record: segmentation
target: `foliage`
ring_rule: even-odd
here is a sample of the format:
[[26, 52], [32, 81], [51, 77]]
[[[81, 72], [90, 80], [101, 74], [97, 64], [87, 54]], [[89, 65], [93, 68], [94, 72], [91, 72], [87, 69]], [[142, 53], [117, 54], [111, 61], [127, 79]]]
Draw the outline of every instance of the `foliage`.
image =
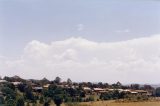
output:
[[[0, 100], [0, 104], [4, 104], [7, 106], [24, 106], [24, 102], [28, 106], [32, 105], [36, 106], [38, 101], [41, 105], [46, 106], [50, 106], [52, 100], [57, 106], [60, 106], [64, 101], [67, 106], [82, 106], [82, 104], [77, 102], [91, 102], [97, 100], [97, 101], [102, 100], [110, 100], [114, 99], [115, 100], [120, 99], [118, 100], [124, 99], [122, 100], [127, 99], [133, 101], [139, 101], [148, 100], [148, 96], [144, 95], [129, 95], [129, 93], [124, 91], [123, 93], [122, 91], [118, 89], [126, 89], [139, 90], [137, 89], [144, 90], [154, 92], [155, 92], [156, 96], [160, 96], [160, 88], [158, 88], [154, 91], [153, 90], [152, 86], [148, 85], [141, 86], [138, 84], [132, 84], [131, 86], [127, 85], [128, 86], [123, 86], [120, 82], [110, 85], [107, 83], [98, 82], [100, 83], [83, 82], [79, 83], [72, 82], [70, 78], [65, 82], [61, 82], [61, 78], [57, 77], [56, 77], [54, 81], [50, 81], [45, 78], [41, 80], [29, 80], [29, 82], [25, 81], [21, 84], [15, 87], [11, 82], [0, 85], [0, 93], [1, 91]], [[51, 85], [47, 88], [45, 87], [42, 92], [36, 92], [32, 89], [35, 85], [40, 86], [42, 87], [45, 83]], [[108, 88], [108, 92], [96, 92], [92, 91], [93, 89], [94, 88], [100, 88], [104, 89]], [[17, 81], [17, 79], [13, 78], [5, 77], [9, 81]], [[85, 92], [84, 87], [88, 87], [92, 90], [89, 91], [86, 91]], [[113, 89], [114, 90], [109, 90], [109, 89]], [[60, 85], [65, 84], [62, 86]], [[67, 84], [67, 86], [64, 85]]]
[[61, 82], [61, 78], [60, 77], [56, 77], [54, 81], [55, 83], [59, 84]]
[[0, 96], [0, 105], [5, 103], [4, 98], [3, 96]]
[[60, 95], [55, 95], [53, 101], [54, 99], [54, 103], [58, 106], [60, 106], [62, 104], [63, 100], [62, 96]]
[[160, 97], [160, 87], [156, 88], [156, 96], [159, 97]]
[[27, 86], [25, 89], [25, 98], [29, 100], [34, 101], [35, 98], [34, 97], [31, 86]]
[[0, 90], [6, 95], [6, 100], [13, 99], [13, 101], [16, 97], [16, 94], [14, 90], [8, 87], [4, 87]]
[[71, 85], [72, 83], [72, 81], [69, 77], [67, 80], [67, 84]]
[[131, 89], [138, 90], [140, 89], [140, 85], [138, 84], [131, 84]]
[[94, 96], [89, 96], [89, 101], [95, 101]]
[[45, 98], [44, 105], [45, 106], [50, 106], [50, 102], [51, 102], [50, 98]]
[[19, 84], [17, 87], [19, 91], [24, 92], [25, 92], [25, 90], [26, 84]]
[[23, 97], [19, 97], [17, 101], [16, 106], [24, 106], [24, 98]]
[[14, 91], [15, 90], [15, 86], [11, 83], [7, 83], [3, 86], [6, 87], [7, 87], [13, 90]]
[[15, 101], [12, 99], [8, 99], [6, 103], [6, 106], [15, 106]]
[[100, 99], [105, 100], [115, 99], [119, 99], [124, 97], [124, 93], [122, 92], [120, 93], [119, 91], [115, 90], [115, 91], [103, 93], [100, 95]]
[[113, 99], [112, 98], [112, 93], [108, 92], [110, 93], [103, 93], [100, 95], [100, 99], [105, 100]]
[[43, 96], [41, 96], [39, 102], [41, 104], [45, 103], [44, 102], [44, 100]]

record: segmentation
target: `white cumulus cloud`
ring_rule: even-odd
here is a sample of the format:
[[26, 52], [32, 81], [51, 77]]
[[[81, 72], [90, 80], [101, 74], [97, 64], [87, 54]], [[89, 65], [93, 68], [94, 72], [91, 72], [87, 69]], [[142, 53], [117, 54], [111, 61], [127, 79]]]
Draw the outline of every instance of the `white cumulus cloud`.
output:
[[52, 42], [49, 44], [34, 40], [30, 42], [26, 45], [24, 49], [24, 53], [18, 59], [14, 60], [8, 59], [0, 55], [0, 72], [3, 76], [6, 75], [12, 76], [13, 75], [19, 75], [25, 78], [41, 78], [46, 77], [50, 79], [54, 79], [57, 75], [65, 79], [70, 78], [75, 81], [92, 81], [96, 82], [97, 81], [108, 82], [112, 83], [117, 81], [121, 81], [123, 83], [159, 83], [160, 65], [160, 34], [155, 36], [141, 38], [125, 41], [111, 43], [103, 42], [96, 42], [87, 40], [83, 38], [69, 38], [65, 40]]

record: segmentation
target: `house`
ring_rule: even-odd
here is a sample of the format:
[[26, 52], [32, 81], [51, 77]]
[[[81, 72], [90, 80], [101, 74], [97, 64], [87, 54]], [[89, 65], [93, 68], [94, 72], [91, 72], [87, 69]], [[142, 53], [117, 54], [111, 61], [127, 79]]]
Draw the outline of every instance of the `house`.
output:
[[32, 83], [30, 84], [32, 88], [39, 86], [38, 85], [34, 83]]
[[149, 96], [151, 94], [147, 91], [143, 90], [132, 90], [128, 91], [130, 93], [128, 94], [137, 95], [144, 95]]
[[16, 87], [20, 84], [22, 84], [22, 82], [10, 82]]
[[137, 94], [143, 95], [147, 95], [148, 93], [148, 91], [142, 90], [134, 90], [139, 93]]
[[106, 89], [98, 88], [93, 88], [93, 89], [95, 92], [106, 91]]
[[7, 83], [9, 81], [4, 80], [0, 80], [0, 84], [3, 83]]
[[64, 88], [65, 86], [61, 84], [62, 85], [57, 85], [57, 87]]
[[131, 91], [130, 89], [116, 89], [119, 93], [123, 93], [121, 92], [127, 93]]
[[92, 89], [88, 87], [84, 87], [82, 88], [85, 93], [87, 94], [91, 94], [92, 93]]
[[105, 89], [99, 88], [93, 88], [93, 92], [97, 93], [97, 95], [102, 93], [109, 92]]
[[83, 87], [83, 90], [86, 91], [91, 91], [91, 88], [87, 87]]
[[107, 91], [114, 91], [116, 89], [107, 89]]
[[43, 88], [44, 87], [39, 87], [41, 86], [37, 87], [39, 86], [35, 87], [32, 88], [34, 92], [42, 92]]
[[56, 86], [63, 88], [69, 88], [70, 87], [67, 82], [62, 82], [60, 83]]
[[47, 84], [43, 85], [43, 87], [44, 89], [48, 89], [50, 85], [51, 84]]

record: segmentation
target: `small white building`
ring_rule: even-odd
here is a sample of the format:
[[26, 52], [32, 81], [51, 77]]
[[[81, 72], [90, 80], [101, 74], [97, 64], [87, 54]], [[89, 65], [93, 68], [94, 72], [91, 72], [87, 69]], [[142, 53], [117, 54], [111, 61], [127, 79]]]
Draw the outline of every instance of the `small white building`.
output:
[[19, 86], [17, 85], [22, 84], [22, 82], [11, 82], [14, 86]]
[[0, 80], [0, 83], [7, 83], [9, 81], [4, 80]]

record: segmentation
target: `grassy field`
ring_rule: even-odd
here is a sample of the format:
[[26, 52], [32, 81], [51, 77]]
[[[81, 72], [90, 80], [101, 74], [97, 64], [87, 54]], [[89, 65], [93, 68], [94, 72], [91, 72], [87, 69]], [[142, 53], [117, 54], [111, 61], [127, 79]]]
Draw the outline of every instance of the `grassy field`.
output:
[[[110, 101], [112, 100], [108, 101], [103, 101], [89, 102], [74, 103], [72, 103], [64, 104], [64, 103], [60, 106], [160, 106], [160, 101], [154, 101], [140, 102], [115, 102], [114, 100]], [[50, 106], [56, 106], [53, 101], [50, 103]], [[34, 105], [37, 106], [43, 106], [43, 104], [36, 104], [38, 105]], [[32, 104], [29, 105], [32, 106]], [[0, 106], [2, 106], [1, 104]]]
[[160, 106], [160, 102], [136, 102], [122, 103], [118, 103], [111, 101], [97, 101], [99, 102], [95, 102], [81, 103], [76, 105], [76, 104], [71, 105], [67, 105], [63, 104], [62, 106]]

